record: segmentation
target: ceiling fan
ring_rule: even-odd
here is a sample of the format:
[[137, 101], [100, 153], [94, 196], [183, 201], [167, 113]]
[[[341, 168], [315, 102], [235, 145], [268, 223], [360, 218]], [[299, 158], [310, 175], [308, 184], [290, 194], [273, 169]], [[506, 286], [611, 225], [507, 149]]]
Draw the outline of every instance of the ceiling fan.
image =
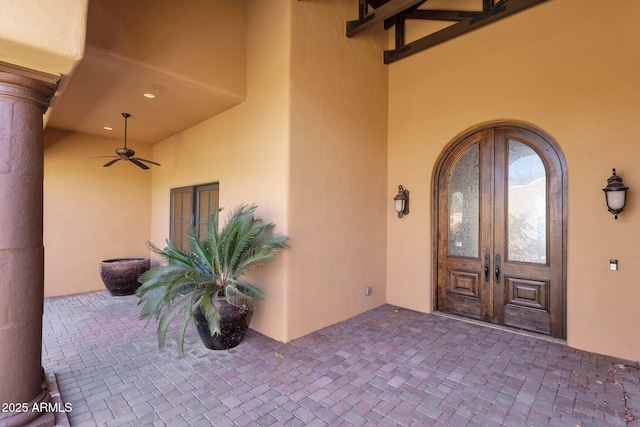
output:
[[158, 163], [154, 162], [150, 160], [140, 158], [135, 156], [135, 151], [131, 149], [127, 148], [127, 120], [131, 115], [127, 113], [121, 113], [125, 120], [124, 141], [124, 147], [114, 149], [117, 156], [95, 156], [90, 158], [114, 158], [102, 166], [107, 167], [121, 160], [130, 161], [134, 164], [143, 169], [149, 169], [149, 166], [141, 162], [144, 162], [159, 166], [162, 166]]

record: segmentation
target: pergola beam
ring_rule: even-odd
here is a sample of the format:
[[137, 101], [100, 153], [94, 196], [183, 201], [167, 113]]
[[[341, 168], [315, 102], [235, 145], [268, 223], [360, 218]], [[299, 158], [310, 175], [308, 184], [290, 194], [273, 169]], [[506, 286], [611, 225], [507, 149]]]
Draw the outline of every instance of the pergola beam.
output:
[[414, 9], [402, 13], [401, 17], [408, 19], [430, 20], [445, 21], [461, 21], [470, 17], [479, 15], [483, 12], [469, 12], [463, 11], [441, 10], [432, 10]]
[[[388, 64], [451, 39], [472, 31], [476, 29], [523, 10], [541, 3], [548, 0], [500, 0], [490, 9], [478, 14], [474, 13], [472, 17], [467, 18], [452, 25], [408, 44], [396, 45], [396, 49], [390, 50], [384, 52], [384, 63]], [[396, 36], [396, 40], [401, 40], [404, 38]], [[403, 27], [395, 29], [404, 31]], [[489, 3], [485, 2], [485, 8]]]
[[426, 1], [424, 0], [390, 0], [390, 1], [371, 12], [362, 14], [361, 15], [358, 20], [348, 21], [346, 25], [346, 33], [347, 37], [351, 37], [375, 25], [395, 16], [408, 9]]

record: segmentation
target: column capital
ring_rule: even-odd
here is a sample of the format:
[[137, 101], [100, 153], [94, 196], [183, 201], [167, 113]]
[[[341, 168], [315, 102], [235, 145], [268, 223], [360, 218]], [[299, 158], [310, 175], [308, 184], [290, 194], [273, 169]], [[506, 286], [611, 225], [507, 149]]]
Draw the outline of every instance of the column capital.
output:
[[61, 77], [21, 67], [11, 64], [0, 62], [0, 97], [11, 97], [18, 98], [33, 102], [40, 105], [43, 114], [45, 113], [57, 88], [60, 78]]

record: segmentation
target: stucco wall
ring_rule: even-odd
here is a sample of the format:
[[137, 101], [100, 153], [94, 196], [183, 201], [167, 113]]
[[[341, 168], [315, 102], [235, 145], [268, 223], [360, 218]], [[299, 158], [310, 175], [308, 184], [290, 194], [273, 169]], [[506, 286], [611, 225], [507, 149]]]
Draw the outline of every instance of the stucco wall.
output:
[[191, 0], [187, 3], [170, 1], [140, 0], [133, 2], [122, 0], [90, 0], [87, 21], [87, 43], [117, 57], [122, 56], [154, 69], [178, 76], [188, 81], [199, 83], [232, 97], [243, 96], [245, 90], [246, 48], [246, 0]]
[[[640, 90], [640, 56], [634, 54], [640, 32], [634, 20], [640, 13], [640, 2], [624, 0], [612, 8], [603, 8], [597, 0], [565, 0], [548, 2], [390, 65], [389, 70], [389, 166], [388, 198], [394, 194], [399, 183], [411, 190], [412, 213], [401, 222], [389, 215], [388, 238], [388, 302], [423, 311], [432, 310], [432, 267], [433, 172], [438, 158], [445, 146], [458, 134], [481, 123], [502, 119], [528, 122], [545, 131], [558, 142], [567, 159], [569, 192], [567, 309], [568, 344], [573, 347], [636, 360], [640, 357], [640, 313], [637, 307], [640, 296], [638, 255], [640, 232], [636, 189], [640, 187], [637, 160], [640, 156], [638, 119], [640, 111], [637, 95]], [[630, 188], [628, 205], [617, 221], [607, 211], [602, 190], [614, 166]], [[609, 271], [609, 258], [619, 259], [619, 271]]]
[[[357, 15], [357, 4], [340, 0], [321, 0], [317, 1], [292, 1], [291, 88], [291, 180], [289, 228], [293, 247], [290, 254], [290, 273], [289, 338], [294, 338], [347, 318], [384, 303], [386, 298], [386, 206], [390, 203], [386, 195], [387, 69], [381, 60], [381, 52], [386, 42], [386, 35], [381, 28], [348, 40], [345, 36], [345, 22]], [[365, 296], [365, 287], [371, 287], [371, 296]]]
[[[290, 16], [288, 1], [267, 2], [256, 0], [248, 5], [247, 67], [247, 97], [244, 103], [183, 132], [154, 145], [153, 159], [163, 164], [154, 172], [152, 193], [152, 226], [151, 241], [161, 246], [169, 234], [170, 188], [212, 182], [220, 182], [220, 206], [226, 208], [222, 218], [226, 218], [226, 212], [243, 203], [259, 204], [257, 214], [266, 221], [275, 223], [277, 232], [287, 234], [288, 153], [289, 137], [289, 64]], [[278, 255], [276, 264], [261, 267], [252, 278], [268, 295], [254, 315], [251, 327], [279, 340], [286, 340], [286, 314], [288, 305], [287, 250]]]
[[[240, 203], [257, 203], [262, 217], [277, 224], [277, 231], [291, 236], [291, 249], [280, 254], [276, 264], [262, 268], [254, 277], [269, 295], [252, 320], [252, 328], [284, 342], [384, 303], [386, 295], [385, 231], [386, 181], [386, 68], [380, 61], [380, 51], [387, 39], [382, 31], [352, 41], [344, 38], [344, 22], [353, 9], [337, 0], [315, 2], [249, 2], [248, 15], [247, 99], [243, 104], [155, 145], [153, 158], [164, 165], [154, 174], [152, 240], [162, 243], [167, 236], [169, 225], [169, 190], [174, 187], [220, 181], [220, 205], [230, 209]], [[372, 286], [372, 296], [365, 297], [364, 286]], [[364, 78], [356, 69], [371, 70]]]
[[2, 10], [2, 24], [0, 28], [0, 61], [9, 63], [55, 75], [69, 75], [82, 57], [84, 52], [86, 23], [88, 0], [35, 0], [27, 2], [16, 2], [9, 0], [0, 0], [0, 10]]
[[[117, 138], [104, 138], [52, 129], [46, 129], [44, 135], [45, 142], [44, 165], [44, 236], [45, 258], [45, 296], [63, 295], [105, 289], [99, 275], [99, 262], [106, 258], [147, 256], [146, 243], [149, 237], [149, 220], [151, 212], [151, 180], [152, 170], [143, 171], [131, 163], [119, 162], [107, 168], [101, 166], [110, 159], [86, 159], [91, 156], [113, 154], [114, 149], [122, 146], [122, 140]], [[151, 146], [129, 141], [140, 157], [151, 158]]]

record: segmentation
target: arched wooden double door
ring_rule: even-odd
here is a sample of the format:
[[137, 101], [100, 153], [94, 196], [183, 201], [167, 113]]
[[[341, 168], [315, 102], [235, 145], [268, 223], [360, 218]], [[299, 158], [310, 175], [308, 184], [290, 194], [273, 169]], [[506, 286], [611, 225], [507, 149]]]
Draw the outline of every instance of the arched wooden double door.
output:
[[489, 322], [537, 332], [561, 338], [565, 338], [566, 224], [566, 168], [563, 156], [556, 144], [545, 134], [529, 126], [514, 124], [500, 124], [477, 129], [462, 136], [452, 143], [439, 162], [436, 175], [437, 227], [437, 286], [436, 305], [438, 310]]

